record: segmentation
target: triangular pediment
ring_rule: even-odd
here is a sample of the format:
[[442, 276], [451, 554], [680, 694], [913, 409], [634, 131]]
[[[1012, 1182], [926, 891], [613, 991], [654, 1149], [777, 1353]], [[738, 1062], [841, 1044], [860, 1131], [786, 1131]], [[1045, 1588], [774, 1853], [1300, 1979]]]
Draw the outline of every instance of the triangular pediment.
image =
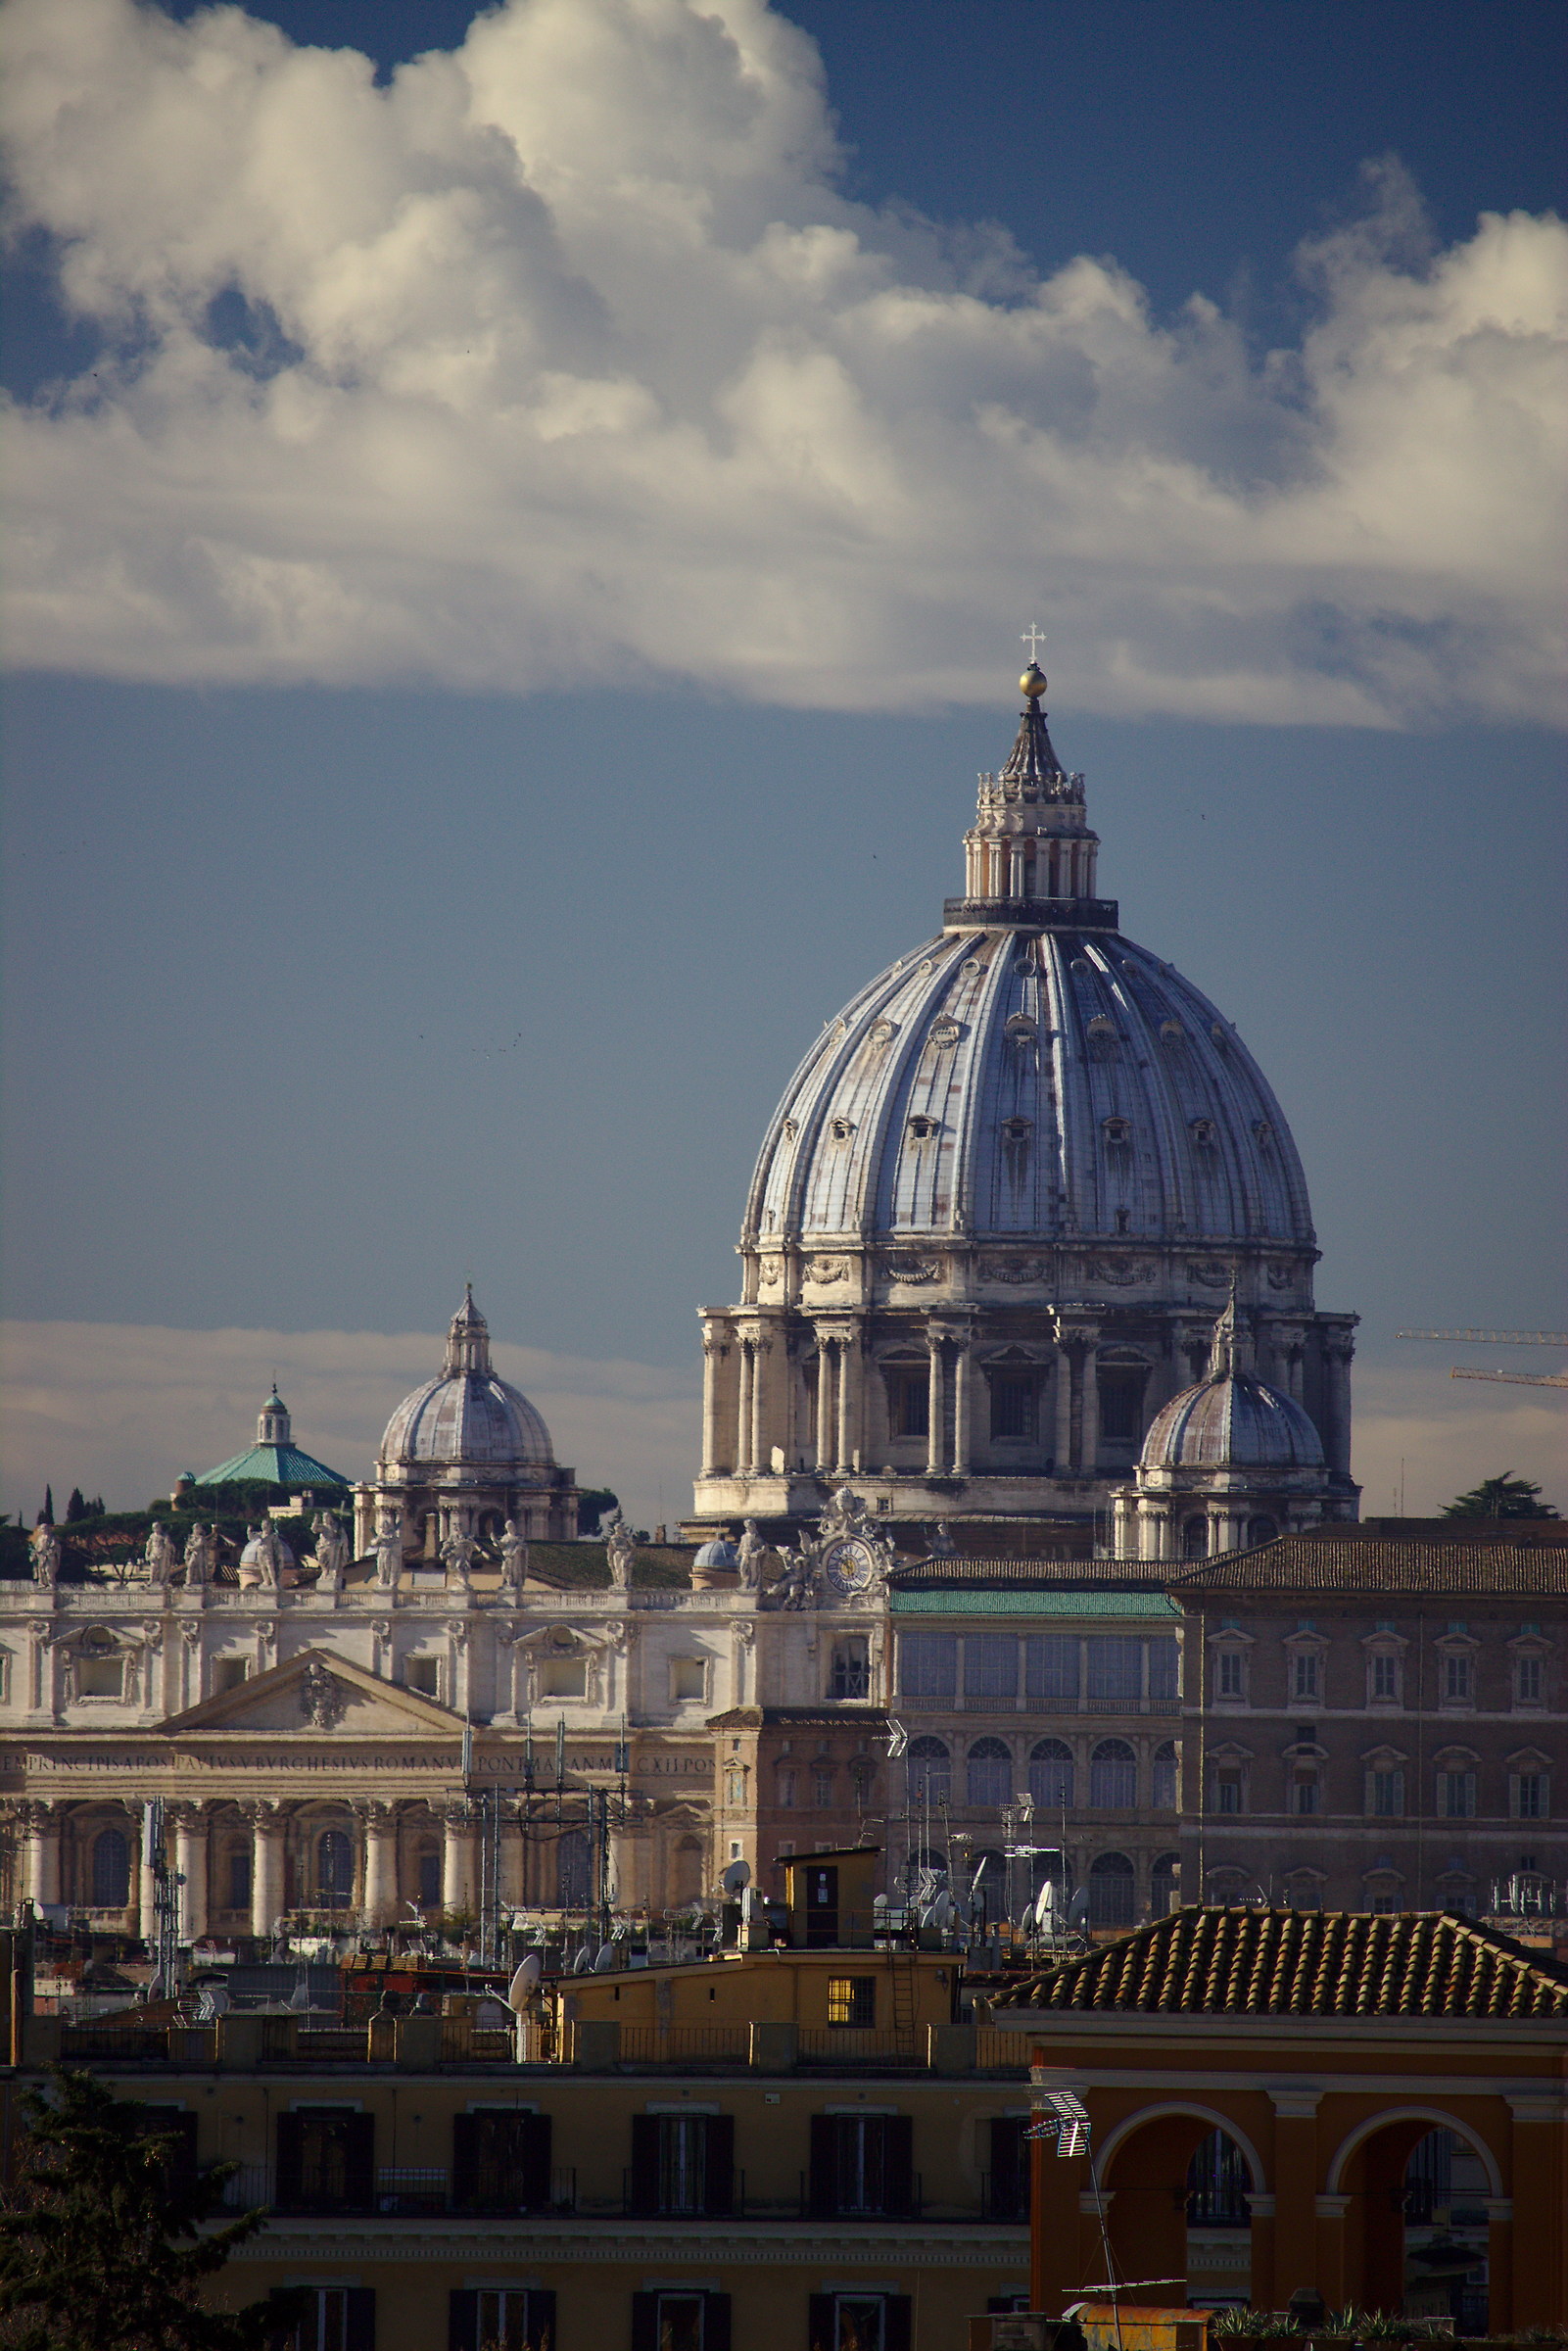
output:
[[165, 1733], [292, 1734], [305, 1741], [369, 1736], [434, 1734], [450, 1738], [462, 1727], [460, 1718], [426, 1695], [380, 1679], [347, 1658], [319, 1648], [312, 1648], [244, 1683], [166, 1719], [160, 1727]]

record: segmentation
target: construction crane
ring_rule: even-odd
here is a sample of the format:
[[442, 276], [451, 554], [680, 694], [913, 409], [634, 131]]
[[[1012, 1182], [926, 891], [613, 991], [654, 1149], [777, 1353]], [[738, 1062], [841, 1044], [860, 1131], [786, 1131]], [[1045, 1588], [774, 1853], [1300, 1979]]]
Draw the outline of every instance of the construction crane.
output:
[[[1511, 1331], [1468, 1328], [1449, 1330], [1400, 1330], [1397, 1335], [1401, 1338], [1416, 1340], [1457, 1341], [1500, 1345], [1568, 1347], [1568, 1333], [1553, 1331]], [[1568, 1389], [1568, 1374], [1540, 1374], [1456, 1366], [1450, 1369], [1450, 1377]]]

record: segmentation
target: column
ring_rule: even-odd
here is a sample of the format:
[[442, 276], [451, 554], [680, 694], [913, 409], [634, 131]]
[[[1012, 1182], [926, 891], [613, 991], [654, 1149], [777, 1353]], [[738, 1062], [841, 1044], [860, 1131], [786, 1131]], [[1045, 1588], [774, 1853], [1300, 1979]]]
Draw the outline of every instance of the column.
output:
[[752, 1383], [750, 1420], [749, 1461], [754, 1472], [760, 1474], [769, 1468], [768, 1422], [768, 1360], [772, 1352], [770, 1340], [760, 1336], [753, 1342]]
[[945, 1476], [947, 1468], [945, 1423], [946, 1393], [944, 1349], [945, 1334], [934, 1330], [927, 1333], [929, 1356], [927, 1415], [928, 1421], [927, 1475], [933, 1477]]
[[967, 1335], [958, 1342], [955, 1358], [955, 1437], [953, 1470], [956, 1477], [967, 1478], [971, 1473], [973, 1447], [973, 1428], [974, 1367], [971, 1342]]
[[178, 1888], [178, 1941], [189, 1944], [207, 1933], [209, 1905], [208, 1879], [209, 1847], [207, 1811], [202, 1804], [181, 1804], [173, 1809], [175, 1841], [175, 1871], [182, 1882]]
[[474, 1893], [473, 1826], [466, 1803], [452, 1803], [444, 1814], [442, 1897], [444, 1909], [449, 1912], [472, 1903]]
[[846, 1474], [855, 1471], [861, 1424], [860, 1400], [860, 1349], [859, 1334], [841, 1336], [838, 1342], [837, 1404], [837, 1456], [839, 1469]]
[[1097, 1471], [1100, 1422], [1099, 1412], [1097, 1344], [1091, 1339], [1086, 1342], [1082, 1351], [1080, 1375], [1082, 1386], [1081, 1420], [1081, 1465], [1085, 1474], [1092, 1475]]
[[1351, 1422], [1350, 1367], [1354, 1354], [1354, 1343], [1348, 1335], [1335, 1334], [1327, 1339], [1324, 1349], [1324, 1382], [1327, 1427], [1324, 1432], [1325, 1450], [1330, 1467], [1348, 1472], [1350, 1464]]
[[1023, 895], [1023, 849], [1022, 841], [1016, 839], [1009, 842], [1008, 859], [1009, 868], [1008, 894], [1016, 899]]
[[35, 1905], [56, 1904], [60, 1901], [60, 1823], [58, 1809], [48, 1802], [35, 1802], [29, 1806], [26, 1816], [28, 1844], [26, 1882], [28, 1897]]
[[832, 1471], [834, 1438], [832, 1361], [833, 1351], [827, 1337], [819, 1331], [817, 1338], [815, 1466], [821, 1472], [827, 1473]]
[[1056, 1354], [1056, 1417], [1055, 1471], [1059, 1477], [1069, 1474], [1072, 1461], [1072, 1364], [1070, 1352], [1066, 1343], [1059, 1341]]
[[[1266, 2230], [1255, 2225], [1252, 2298], [1258, 2306], [1283, 2308], [1298, 2286], [1315, 2281], [1317, 2271], [1317, 2113], [1323, 2093], [1316, 2090], [1270, 2090], [1274, 2119], [1272, 2181], [1274, 2208]], [[1264, 2266], [1271, 2251], [1271, 2267]]]
[[271, 1938], [285, 1909], [284, 1837], [286, 1824], [280, 1811], [269, 1807], [253, 1812], [252, 1908], [251, 1934], [259, 1938]]
[[739, 1341], [739, 1374], [736, 1424], [736, 1469], [737, 1474], [746, 1474], [753, 1468], [755, 1360], [754, 1341], [742, 1337]]
[[374, 1928], [394, 1924], [399, 1915], [398, 1881], [397, 1817], [392, 1803], [372, 1799], [356, 1806], [361, 1820], [364, 1843], [364, 1874], [363, 1924]]
[[721, 1452], [721, 1370], [728, 1358], [729, 1349], [717, 1332], [710, 1330], [704, 1334], [703, 1345], [704, 1369], [701, 1474], [705, 1478], [715, 1475], [723, 1465]]
[[1509, 2165], [1500, 2167], [1504, 2186], [1512, 2184], [1511, 2201], [1496, 2201], [1489, 2212], [1489, 2245], [1505, 2263], [1501, 2271], [1492, 2270], [1491, 2331], [1547, 2325], [1561, 2320], [1568, 2281], [1568, 2135], [1565, 2131], [1560, 2086], [1540, 2084], [1506, 2095], [1511, 2121]]

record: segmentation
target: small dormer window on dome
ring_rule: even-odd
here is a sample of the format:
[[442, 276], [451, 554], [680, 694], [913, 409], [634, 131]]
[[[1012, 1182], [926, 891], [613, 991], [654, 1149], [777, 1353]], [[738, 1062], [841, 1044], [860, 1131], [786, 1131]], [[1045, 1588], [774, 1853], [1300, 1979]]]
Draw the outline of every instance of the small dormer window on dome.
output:
[[931, 1117], [922, 1114], [918, 1114], [910, 1117], [907, 1123], [907, 1129], [911, 1137], [917, 1140], [930, 1139], [937, 1131], [937, 1122]]
[[1022, 1116], [1013, 1116], [1003, 1122], [1003, 1134], [1008, 1141], [1015, 1144], [1026, 1142], [1032, 1134], [1033, 1125], [1029, 1119]]
[[838, 1117], [831, 1121], [830, 1131], [833, 1140], [839, 1142], [844, 1142], [850, 1139], [855, 1131], [855, 1122], [846, 1118]]
[[1112, 1116], [1103, 1121], [1102, 1129], [1106, 1142], [1111, 1145], [1123, 1146], [1130, 1140], [1131, 1128], [1129, 1120], [1121, 1116]]
[[1215, 1127], [1212, 1119], [1200, 1118], [1191, 1122], [1190, 1129], [1194, 1142], [1203, 1147], [1212, 1147], [1215, 1140]]

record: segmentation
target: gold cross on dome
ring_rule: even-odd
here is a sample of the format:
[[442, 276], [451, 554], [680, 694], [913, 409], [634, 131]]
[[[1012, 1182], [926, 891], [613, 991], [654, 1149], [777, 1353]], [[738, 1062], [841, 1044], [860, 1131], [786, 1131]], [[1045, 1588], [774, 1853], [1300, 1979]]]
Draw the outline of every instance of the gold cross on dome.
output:
[[1021, 641], [1029, 647], [1032, 660], [1037, 664], [1038, 652], [1039, 648], [1046, 641], [1045, 633], [1032, 623], [1030, 630], [1021, 635]]

